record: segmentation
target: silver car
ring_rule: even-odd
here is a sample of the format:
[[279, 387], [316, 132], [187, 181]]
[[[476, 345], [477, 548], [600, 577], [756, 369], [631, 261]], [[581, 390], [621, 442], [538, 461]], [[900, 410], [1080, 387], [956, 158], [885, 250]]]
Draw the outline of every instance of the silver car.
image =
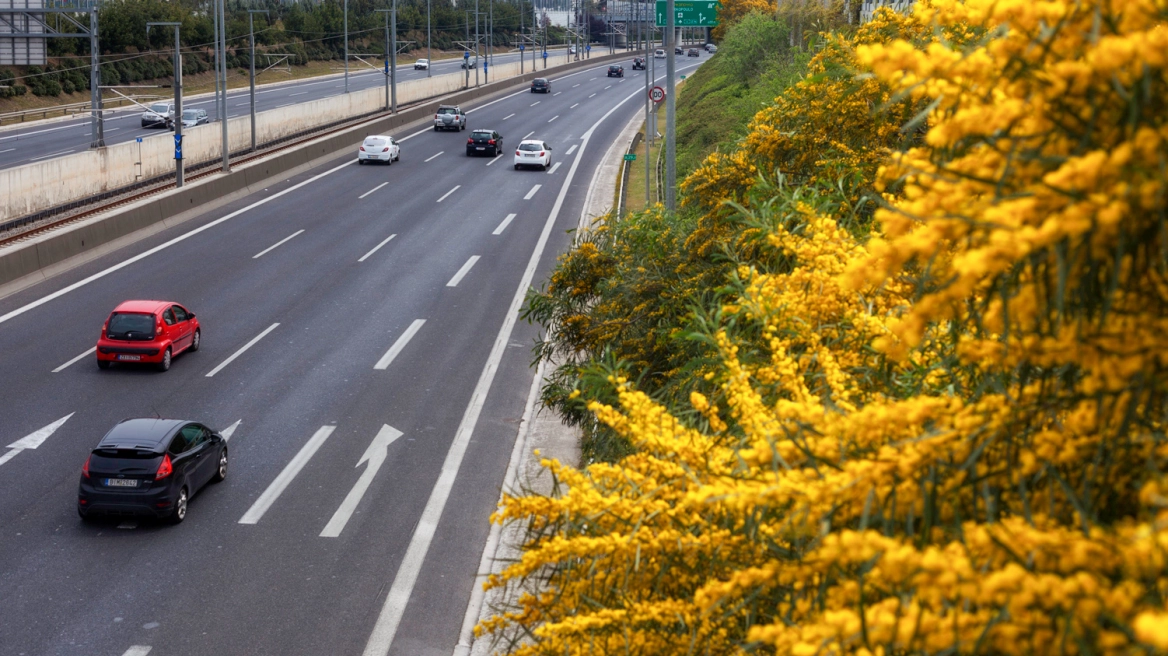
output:
[[182, 124], [183, 128], [188, 128], [209, 123], [209, 118], [208, 113], [202, 109], [184, 109], [182, 117]]
[[155, 102], [150, 105], [147, 110], [142, 113], [141, 118], [141, 127], [145, 128], [160, 127], [169, 127], [174, 122], [174, 104], [169, 102]]
[[466, 116], [458, 105], [440, 105], [434, 117], [434, 131], [447, 130], [461, 131], [466, 129]]
[[414, 66], [414, 70], [429, 70], [429, 60], [424, 58], [415, 61]]

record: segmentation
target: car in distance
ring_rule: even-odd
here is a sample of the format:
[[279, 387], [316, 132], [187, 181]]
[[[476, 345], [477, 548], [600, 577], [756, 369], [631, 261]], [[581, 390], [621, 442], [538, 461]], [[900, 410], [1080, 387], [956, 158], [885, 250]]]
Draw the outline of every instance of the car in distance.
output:
[[188, 128], [209, 123], [209, 117], [205, 109], [184, 109], [182, 116], [182, 124], [183, 128]]
[[464, 69], [472, 69], [477, 67], [478, 61], [477, 56], [471, 56], [469, 58], [465, 58], [460, 66]]
[[637, 57], [633, 59], [632, 70], [644, 70], [646, 67], [646, 59], [641, 57]]
[[168, 371], [174, 357], [185, 351], [198, 351], [201, 344], [201, 326], [194, 313], [188, 311], [184, 306], [168, 301], [144, 300], [130, 300], [118, 305], [103, 324], [102, 331], [96, 346], [97, 365], [101, 369], [107, 369], [114, 363], [130, 363], [153, 364], [161, 371]]
[[684, 54], [683, 48], [679, 46], [675, 46], [675, 55], [679, 55]]
[[654, 53], [654, 58], [659, 59], [666, 59], [666, 51], [663, 49], [656, 49]]
[[688, 57], [699, 57], [700, 55], [699, 51], [695, 48], [689, 48], [687, 54]]
[[612, 65], [608, 67], [607, 73], [607, 77], [619, 77], [623, 78], [624, 74], [624, 70], [622, 66], [616, 65]]
[[533, 93], [550, 93], [551, 88], [550, 81], [546, 78], [536, 78], [532, 80], [530, 90]]
[[209, 482], [224, 480], [227, 474], [228, 454], [226, 442], [222, 436], [199, 423], [183, 420], [151, 418], [137, 418], [120, 421], [104, 436], [83, 465], [79, 484], [77, 510], [83, 520], [99, 515], [158, 517], [177, 524], [185, 519], [190, 499]]
[[547, 169], [551, 164], [551, 152], [552, 148], [544, 142], [537, 140], [524, 140], [519, 145], [515, 153], [514, 165], [515, 171], [526, 166], [538, 166], [543, 169]]
[[574, 46], [569, 46], [569, 54], [572, 55], [576, 54], [577, 50], [575, 46], [573, 45]]
[[141, 128], [168, 127], [173, 123], [175, 110], [173, 103], [167, 102], [154, 102], [141, 114]]
[[455, 105], [440, 105], [435, 115], [434, 122], [434, 127], [435, 131], [442, 130], [453, 130], [457, 131], [466, 129], [466, 116], [459, 106]]
[[429, 60], [425, 58], [422, 58], [415, 61], [414, 66], [414, 70], [429, 70]]
[[704, 47], [707, 52], [711, 54], [717, 52], [717, 46], [712, 43], [707, 43]]
[[392, 137], [381, 135], [371, 135], [366, 137], [359, 149], [358, 163], [362, 165], [368, 162], [384, 162], [389, 166], [395, 161], [400, 160], [400, 146]]
[[503, 144], [503, 136], [496, 131], [489, 129], [475, 129], [467, 140], [466, 151], [468, 156], [475, 156], [481, 154], [488, 154], [493, 157], [498, 155], [501, 152]]

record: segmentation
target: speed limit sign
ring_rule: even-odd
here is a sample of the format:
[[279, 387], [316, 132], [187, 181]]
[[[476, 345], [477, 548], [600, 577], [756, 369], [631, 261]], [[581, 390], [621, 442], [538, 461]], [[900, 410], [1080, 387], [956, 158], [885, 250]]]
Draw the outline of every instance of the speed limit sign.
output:
[[654, 103], [658, 103], [662, 102], [665, 98], [665, 90], [659, 86], [655, 86], [650, 89], [649, 93], [649, 97]]

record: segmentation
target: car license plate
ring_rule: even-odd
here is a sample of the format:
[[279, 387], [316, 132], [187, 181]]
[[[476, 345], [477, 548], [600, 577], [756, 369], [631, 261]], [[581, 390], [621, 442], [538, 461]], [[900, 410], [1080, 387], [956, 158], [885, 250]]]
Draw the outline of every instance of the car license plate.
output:
[[118, 356], [118, 360], [125, 361], [140, 361], [142, 356], [138, 355], [134, 355], [120, 354]]
[[137, 479], [106, 479], [106, 485], [109, 487], [116, 487], [137, 488], [139, 482]]
[[485, 147], [481, 146], [477, 147], [476, 146], [476, 150], [485, 150]]

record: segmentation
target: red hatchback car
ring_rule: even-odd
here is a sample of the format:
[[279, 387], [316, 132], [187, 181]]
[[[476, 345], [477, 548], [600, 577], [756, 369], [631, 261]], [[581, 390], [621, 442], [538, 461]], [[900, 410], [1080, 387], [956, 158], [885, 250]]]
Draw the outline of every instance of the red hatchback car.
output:
[[167, 371], [170, 367], [173, 357], [184, 351], [198, 351], [201, 341], [201, 329], [195, 315], [179, 304], [162, 301], [137, 300], [122, 302], [111, 314], [103, 326], [96, 348], [97, 364], [100, 369], [108, 369], [113, 362], [150, 363], [162, 371]]

